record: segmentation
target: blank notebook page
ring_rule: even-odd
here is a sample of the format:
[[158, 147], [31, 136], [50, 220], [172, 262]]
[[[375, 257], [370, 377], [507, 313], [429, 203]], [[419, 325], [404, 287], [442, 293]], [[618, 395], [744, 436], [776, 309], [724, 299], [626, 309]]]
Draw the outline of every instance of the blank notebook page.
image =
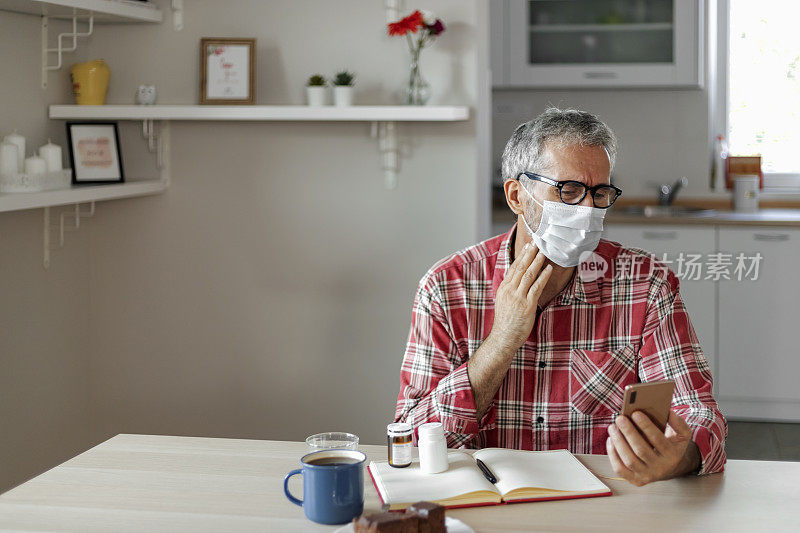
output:
[[468, 453], [448, 451], [449, 469], [445, 472], [434, 474], [424, 474], [420, 469], [419, 463], [416, 459], [408, 468], [393, 468], [386, 461], [371, 462], [370, 467], [376, 474], [375, 481], [381, 486], [381, 491], [387, 498], [387, 503], [411, 503], [424, 500], [444, 500], [477, 491], [490, 491], [497, 494], [497, 489], [482, 475], [473, 458]]
[[601, 482], [576, 458], [566, 450], [559, 450], [535, 452], [493, 448], [477, 451], [474, 455], [488, 465], [498, 479], [496, 485], [502, 494], [521, 488], [541, 488], [551, 490], [578, 492], [599, 491], [608, 491], [607, 487]]

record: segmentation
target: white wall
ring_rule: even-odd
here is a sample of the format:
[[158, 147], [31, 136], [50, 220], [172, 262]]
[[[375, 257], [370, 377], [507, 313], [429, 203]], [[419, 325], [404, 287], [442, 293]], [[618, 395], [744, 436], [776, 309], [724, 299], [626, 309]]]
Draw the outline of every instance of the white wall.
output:
[[[51, 269], [47, 271], [42, 267], [43, 225], [42, 209], [0, 214], [0, 492], [85, 449], [92, 443], [88, 434], [88, 370], [89, 262], [87, 233], [68, 233], [65, 249], [53, 252]], [[70, 85], [63, 75], [52, 77], [49, 91], [41, 89], [41, 31], [39, 18], [0, 11], [0, 41], [3, 46], [0, 63], [0, 138], [15, 129], [28, 138], [28, 155], [50, 138], [63, 146], [65, 139], [64, 125], [47, 120], [46, 103], [63, 101]], [[51, 32], [65, 31], [65, 23], [55, 22], [50, 25]]]
[[[3, 296], [0, 371], [0, 492], [118, 432], [135, 432], [299, 440], [312, 432], [331, 430], [355, 431], [366, 444], [382, 442], [385, 423], [392, 419], [413, 294], [417, 281], [434, 260], [476, 241], [477, 228], [489, 226], [486, 196], [488, 177], [478, 175], [478, 121], [398, 126], [409, 155], [403, 158], [397, 191], [385, 190], [376, 143], [366, 123], [173, 123], [172, 128], [172, 187], [162, 196], [98, 203], [96, 216], [67, 237], [67, 249], [55, 253], [49, 272], [41, 267], [41, 209], [0, 215], [0, 292]], [[131, 103], [138, 83], [156, 83], [162, 103], [196, 103], [200, 37], [246, 36], [258, 38], [258, 104], [301, 104], [306, 76], [346, 68], [357, 72], [356, 103], [394, 103], [407, 75], [408, 54], [404, 40], [386, 37], [383, 2], [272, 1], [186, 2], [184, 31], [172, 30], [168, 0], [158, 1], [166, 16], [163, 25], [96, 25], [94, 36], [80, 41], [78, 52], [65, 58], [67, 63], [103, 57], [113, 70], [107, 103]], [[40, 89], [40, 18], [0, 12], [1, 71], [15, 73], [0, 83], [0, 133], [18, 126], [37, 147], [49, 137], [65, 146], [64, 122], [46, 119], [46, 104], [72, 102], [67, 68], [50, 75], [50, 88]], [[441, 40], [423, 54], [422, 67], [435, 92], [431, 102], [477, 106], [479, 61], [486, 61], [485, 5], [454, 0], [430, 0], [418, 5], [438, 12], [449, 27]], [[154, 175], [154, 157], [146, 152], [138, 123], [121, 123], [123, 159], [128, 179]], [[66, 26], [51, 20], [51, 37]]]
[[[96, 439], [124, 431], [298, 440], [315, 431], [352, 430], [368, 443], [382, 442], [399, 387], [399, 369], [410, 318], [410, 307], [416, 283], [433, 261], [475, 240], [479, 180], [476, 174], [476, 125], [474, 119], [463, 123], [400, 125], [411, 152], [403, 161], [397, 190], [385, 191], [376, 144], [365, 123], [174, 123], [172, 129], [172, 186], [165, 196], [103, 204], [91, 230], [91, 377]], [[386, 37], [383, 2], [242, 1], [186, 3], [184, 31], [174, 33], [169, 22], [155, 27], [99, 27], [89, 46], [89, 56], [103, 56], [113, 70], [109, 103], [129, 103], [138, 83], [157, 83], [162, 103], [191, 103], [197, 100], [197, 53], [201, 36], [241, 36], [258, 38], [258, 103], [303, 103], [303, 86], [309, 74], [347, 68], [357, 72], [357, 103], [393, 103], [407, 76], [408, 56], [404, 40]], [[449, 27], [439, 42], [423, 53], [422, 68], [434, 88], [434, 102], [475, 105], [477, 90], [476, 40], [477, 6], [456, 0], [436, 0], [419, 5], [437, 11]], [[132, 152], [139, 142], [135, 124], [122, 129]], [[132, 165], [138, 165], [138, 155], [125, 158]]]

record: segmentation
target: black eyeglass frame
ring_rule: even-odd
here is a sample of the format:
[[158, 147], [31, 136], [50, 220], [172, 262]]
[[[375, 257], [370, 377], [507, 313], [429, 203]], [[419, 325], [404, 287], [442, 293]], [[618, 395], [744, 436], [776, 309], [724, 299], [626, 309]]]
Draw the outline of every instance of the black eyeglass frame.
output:
[[[622, 190], [615, 186], [610, 184], [601, 184], [590, 187], [581, 182], [574, 180], [566, 180], [558, 181], [535, 173], [527, 172], [521, 172], [516, 178], [517, 182], [522, 175], [532, 180], [541, 182], [558, 188], [559, 192], [559, 197], [562, 203], [569, 205], [576, 205], [581, 203], [585, 198], [587, 193], [591, 192], [592, 202], [595, 208], [602, 209], [609, 209], [622, 194]], [[561, 193], [564, 186], [571, 183], [583, 187], [584, 192], [578, 200], [574, 202], [568, 202], [564, 200]], [[595, 193], [602, 188], [612, 188], [615, 192], [615, 196], [607, 206], [596, 206]]]

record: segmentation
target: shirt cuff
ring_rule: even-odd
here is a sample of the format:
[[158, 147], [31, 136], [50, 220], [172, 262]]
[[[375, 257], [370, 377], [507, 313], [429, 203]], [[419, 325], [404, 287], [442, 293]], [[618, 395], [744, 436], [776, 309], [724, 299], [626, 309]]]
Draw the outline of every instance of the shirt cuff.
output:
[[476, 435], [480, 430], [491, 429], [495, 426], [495, 409], [493, 400], [481, 420], [477, 420], [477, 412], [472, 387], [470, 383], [467, 368], [466, 362], [441, 380], [438, 384], [433, 395], [437, 411], [444, 430], [454, 433], [465, 435]]
[[708, 427], [702, 426], [694, 426], [692, 439], [698, 447], [701, 457], [701, 465], [696, 475], [704, 475], [714, 473], [723, 472], [726, 458], [722, 445], [717, 438]]

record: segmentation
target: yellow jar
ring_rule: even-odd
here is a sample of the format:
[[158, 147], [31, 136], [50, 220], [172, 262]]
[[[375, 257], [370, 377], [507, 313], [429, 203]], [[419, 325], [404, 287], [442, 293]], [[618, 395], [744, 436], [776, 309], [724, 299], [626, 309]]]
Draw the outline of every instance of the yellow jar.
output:
[[102, 58], [84, 63], [77, 63], [72, 65], [70, 72], [72, 81], [73, 93], [76, 99], [77, 104], [82, 105], [104, 105], [110, 77], [110, 69]]

